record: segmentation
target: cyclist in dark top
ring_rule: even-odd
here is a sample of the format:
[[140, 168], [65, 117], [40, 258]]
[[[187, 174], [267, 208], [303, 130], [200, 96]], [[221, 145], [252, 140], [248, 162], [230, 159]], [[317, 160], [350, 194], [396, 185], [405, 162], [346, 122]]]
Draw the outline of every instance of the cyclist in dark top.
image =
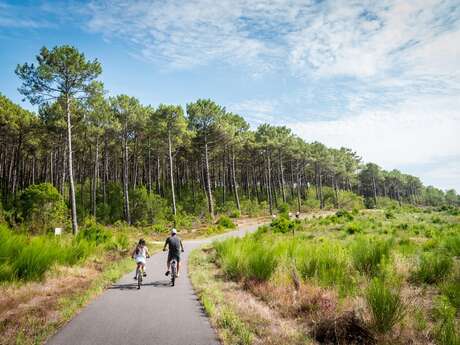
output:
[[167, 266], [167, 270], [165, 274], [167, 277], [170, 273], [171, 260], [176, 260], [177, 264], [177, 277], [179, 277], [180, 261], [180, 256], [181, 252], [184, 252], [184, 248], [181, 239], [177, 235], [177, 229], [173, 228], [170, 236], [166, 239], [163, 251], [166, 251], [166, 247], [168, 246], [169, 254], [168, 252]]

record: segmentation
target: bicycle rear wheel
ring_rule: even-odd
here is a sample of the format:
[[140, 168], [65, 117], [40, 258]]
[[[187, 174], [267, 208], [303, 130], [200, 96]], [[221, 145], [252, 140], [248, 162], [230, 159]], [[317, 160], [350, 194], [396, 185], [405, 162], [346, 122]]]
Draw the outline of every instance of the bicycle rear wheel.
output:
[[137, 289], [138, 288], [139, 290], [142, 284], [142, 271], [139, 269], [137, 278], [138, 285]]
[[173, 263], [172, 261], [171, 270], [171, 285], [173, 286], [175, 285], [175, 281], [177, 272], [176, 273], [177, 268], [175, 260]]

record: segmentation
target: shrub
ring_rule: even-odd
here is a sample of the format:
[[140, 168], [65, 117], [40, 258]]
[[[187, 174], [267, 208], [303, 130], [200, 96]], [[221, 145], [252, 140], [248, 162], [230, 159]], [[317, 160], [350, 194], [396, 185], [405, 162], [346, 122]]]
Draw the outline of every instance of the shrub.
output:
[[240, 211], [235, 209], [236, 210], [232, 210], [229, 215], [230, 218], [239, 218], [241, 217], [241, 213]]
[[288, 219], [284, 217], [277, 217], [279, 218], [275, 218], [271, 223], [270, 226], [273, 232], [278, 233], [286, 233], [291, 232], [295, 230], [297, 226], [297, 223]]
[[395, 215], [393, 211], [391, 210], [386, 210], [384, 214], [386, 219], [395, 219]]
[[232, 229], [236, 228], [236, 226], [233, 222], [228, 216], [222, 215], [218, 220], [216, 224], [217, 224], [223, 227], [223, 228]]
[[336, 217], [341, 218], [342, 218], [347, 221], [352, 221], [354, 217], [353, 216], [351, 213], [346, 210], [342, 209], [340, 210], [338, 210], [335, 214]]
[[353, 234], [362, 233], [363, 231], [362, 225], [361, 224], [356, 222], [351, 222], [353, 223], [346, 224], [344, 228], [344, 229], [346, 233], [351, 235]]
[[446, 297], [441, 297], [436, 301], [436, 305], [434, 310], [436, 318], [438, 321], [435, 330], [435, 336], [439, 344], [446, 345], [460, 345], [460, 336], [456, 319], [455, 313], [455, 309], [449, 302]]
[[403, 319], [405, 312], [405, 306], [402, 301], [399, 290], [393, 287], [392, 287], [381, 278], [373, 278], [366, 292], [366, 301], [372, 316], [373, 327], [380, 333], [385, 333], [389, 331], [399, 322]]
[[279, 214], [280, 213], [288, 213], [289, 211], [289, 204], [285, 203], [281, 203], [278, 207]]
[[80, 230], [77, 236], [78, 241], [79, 240], [83, 239], [94, 244], [99, 245], [104, 243], [108, 241], [112, 238], [112, 233], [104, 228], [102, 225], [96, 223], [95, 220], [90, 218], [86, 221], [84, 225]]
[[338, 198], [339, 204], [341, 208], [348, 210], [359, 209], [363, 209], [364, 207], [364, 201], [363, 197], [349, 191], [341, 191]]
[[219, 224], [216, 225], [213, 225], [208, 227], [206, 230], [206, 235], [210, 236], [208, 235], [220, 234], [224, 232], [225, 232], [225, 228]]
[[169, 232], [169, 229], [167, 225], [163, 223], [159, 223], [152, 225], [152, 227], [151, 228], [154, 233], [165, 233]]
[[351, 247], [351, 254], [354, 267], [359, 271], [373, 277], [380, 271], [383, 260], [389, 257], [391, 244], [390, 241], [374, 239], [370, 239], [358, 238]]
[[130, 194], [131, 208], [131, 217], [133, 224], [143, 225], [152, 224], [159, 221], [162, 221], [171, 216], [171, 208], [167, 200], [156, 194], [148, 192], [145, 186], [134, 189]]
[[32, 231], [42, 231], [54, 226], [62, 225], [65, 223], [67, 208], [62, 197], [56, 188], [52, 185], [48, 183], [31, 185], [20, 194], [18, 208], [20, 217], [24, 220]]
[[418, 266], [416, 270], [412, 272], [411, 277], [412, 280], [419, 283], [435, 284], [445, 279], [450, 273], [452, 269], [453, 265], [453, 258], [438, 252], [428, 252], [422, 254], [419, 258]]

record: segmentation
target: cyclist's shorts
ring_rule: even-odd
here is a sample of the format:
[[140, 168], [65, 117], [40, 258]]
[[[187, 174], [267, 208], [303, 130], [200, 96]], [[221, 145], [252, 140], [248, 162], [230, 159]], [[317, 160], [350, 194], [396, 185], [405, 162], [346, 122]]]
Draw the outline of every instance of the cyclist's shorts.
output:
[[145, 265], [146, 263], [146, 257], [142, 256], [137, 256], [136, 255], [135, 260], [138, 265], [140, 263]]
[[180, 262], [180, 255], [174, 254], [169, 253], [168, 256], [168, 262], [171, 262], [172, 260], [176, 260], [176, 262]]

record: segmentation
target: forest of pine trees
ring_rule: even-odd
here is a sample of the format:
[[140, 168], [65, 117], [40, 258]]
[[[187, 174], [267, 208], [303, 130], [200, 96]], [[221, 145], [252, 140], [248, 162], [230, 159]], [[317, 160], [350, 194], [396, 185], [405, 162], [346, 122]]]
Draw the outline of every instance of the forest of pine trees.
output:
[[273, 214], [281, 204], [290, 204], [293, 211], [307, 206], [343, 208], [344, 197], [356, 199], [368, 207], [378, 207], [381, 200], [430, 206], [459, 205], [460, 199], [454, 190], [444, 192], [431, 186], [425, 187], [418, 178], [395, 170], [387, 172], [374, 163], [364, 164], [358, 154], [347, 148], [329, 148], [318, 142], [310, 143], [295, 135], [288, 127], [263, 124], [253, 131], [242, 116], [229, 112], [222, 106], [209, 99], [201, 99], [187, 104], [185, 109], [179, 105], [144, 106], [135, 97], [120, 95], [108, 97], [102, 83], [98, 79], [103, 68], [97, 60], [90, 61], [73, 47], [62, 46], [51, 49], [42, 48], [35, 64], [18, 65], [16, 72], [22, 83], [19, 92], [31, 103], [38, 106], [38, 113], [29, 112], [0, 94], [0, 173], [1, 211], [13, 214], [22, 192], [31, 185], [45, 183], [52, 184], [67, 202], [74, 232], [78, 231], [78, 220], [93, 215], [99, 222], [112, 223], [121, 220], [131, 223], [154, 223], [157, 217], [172, 218], [189, 214], [212, 217], [225, 209], [243, 213], [252, 208], [262, 208]]

